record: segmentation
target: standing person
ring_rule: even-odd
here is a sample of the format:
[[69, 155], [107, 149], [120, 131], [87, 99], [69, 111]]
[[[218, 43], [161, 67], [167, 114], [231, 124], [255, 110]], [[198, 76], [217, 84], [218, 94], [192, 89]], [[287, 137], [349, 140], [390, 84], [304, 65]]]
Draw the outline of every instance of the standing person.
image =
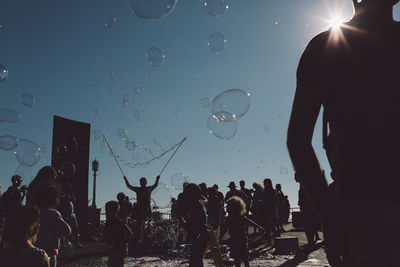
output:
[[130, 229], [122, 219], [117, 216], [119, 212], [120, 207], [118, 201], [110, 201], [105, 204], [106, 218], [105, 233], [105, 237], [108, 242], [110, 246], [108, 261], [108, 267], [124, 267], [124, 259], [127, 255], [128, 246], [128, 242], [129, 238], [132, 234]]
[[215, 188], [214, 187], [210, 187], [209, 189], [208, 187], [208, 198], [207, 205], [208, 225], [215, 231], [217, 239], [219, 239], [220, 235], [221, 218], [222, 212], [223, 207], [224, 209], [224, 204], [223, 200], [220, 199]]
[[300, 210], [303, 214], [303, 225], [307, 240], [307, 247], [310, 247], [314, 245], [319, 238], [318, 231], [318, 219], [315, 206], [310, 200], [305, 191], [304, 187], [300, 184], [300, 186], [298, 194], [298, 204], [300, 208]]
[[[254, 191], [252, 205], [251, 209], [253, 216], [254, 221], [258, 224], [261, 225], [265, 224], [264, 221], [264, 194], [262, 186], [259, 183], [255, 182], [253, 184]], [[257, 227], [255, 227], [255, 232], [257, 231]]]
[[[393, 20], [393, 7], [399, 0], [353, 0], [355, 13], [350, 21], [337, 28], [332, 28], [315, 36], [309, 43], [300, 60], [297, 72], [297, 87], [288, 130], [287, 145], [293, 165], [311, 199], [316, 205], [322, 220], [328, 260], [332, 266], [340, 266], [344, 264], [355, 267], [385, 266], [398, 266], [400, 210], [400, 180], [397, 176], [400, 145], [400, 128], [398, 124], [400, 116], [398, 76], [400, 57], [400, 23]], [[313, 148], [312, 139], [315, 125], [321, 106], [324, 106], [324, 144], [332, 169], [336, 175], [335, 188], [336, 201], [333, 205], [327, 197], [328, 186]], [[377, 189], [377, 181], [385, 186], [385, 190]], [[382, 229], [390, 229], [392, 234], [382, 234]], [[348, 244], [346, 251], [341, 250], [341, 244]], [[343, 222], [345, 229], [338, 228]]]
[[46, 166], [41, 168], [38, 172], [36, 176], [31, 182], [28, 187], [26, 198], [26, 205], [28, 206], [37, 204], [35, 200], [34, 192], [36, 187], [37, 186], [41, 183], [45, 181], [55, 181], [58, 177], [56, 169], [50, 166]]
[[138, 224], [139, 234], [139, 239], [142, 239], [144, 221], [152, 217], [151, 204], [151, 194], [153, 190], [157, 187], [161, 176], [157, 176], [155, 183], [151, 186], [147, 186], [147, 181], [145, 177], [140, 178], [139, 183], [140, 181], [140, 187], [136, 187], [129, 184], [128, 180], [124, 175], [124, 180], [127, 187], [136, 193], [136, 199], [137, 199], [135, 212], [137, 213], [136, 216]]
[[8, 216], [6, 230], [4, 237], [8, 247], [0, 249], [0, 266], [13, 266], [46, 267], [50, 266], [49, 258], [44, 250], [34, 247], [39, 229], [39, 223], [38, 225], [40, 211], [35, 207], [31, 207], [21, 206], [16, 208], [14, 212]]
[[285, 196], [282, 191], [282, 187], [281, 184], [276, 184], [275, 188], [277, 200], [277, 209], [276, 207], [277, 214], [276, 218], [277, 216], [276, 226], [278, 231], [284, 232], [283, 224], [285, 223], [285, 219], [286, 209], [285, 205], [286, 200]]
[[276, 227], [276, 194], [274, 189], [272, 183], [271, 179], [267, 178], [263, 180], [264, 186], [263, 195], [264, 217], [264, 222], [265, 228], [267, 232], [267, 236], [268, 238], [268, 234], [275, 234], [276, 232], [275, 225]]
[[65, 222], [60, 213], [56, 210], [59, 200], [59, 192], [57, 186], [51, 181], [45, 181], [36, 186], [34, 194], [36, 202], [39, 206], [40, 210], [40, 215], [39, 219], [40, 227], [37, 240], [37, 247], [44, 249], [50, 258], [50, 267], [57, 267], [57, 259], [60, 240], [60, 237], [68, 237], [71, 233], [71, 227]]
[[3, 195], [2, 198], [3, 203], [5, 207], [6, 218], [7, 217], [9, 213], [10, 214], [17, 208], [21, 206], [22, 206], [22, 202], [26, 194], [27, 188], [28, 187], [24, 186], [20, 187], [22, 182], [22, 178], [18, 175], [14, 175], [11, 179], [12, 184]]
[[245, 203], [248, 201], [246, 194], [240, 190], [237, 190], [236, 187], [237, 187], [235, 183], [236, 182], [231, 181], [228, 186], [228, 187], [230, 190], [226, 193], [225, 198], [225, 202], [227, 202], [227, 200], [234, 196], [240, 197]]
[[242, 180], [239, 182], [240, 186], [240, 191], [241, 191], [246, 195], [247, 199], [246, 205], [246, 209], [247, 215], [249, 211], [252, 204], [252, 195], [254, 191], [253, 189], [247, 189], [245, 186], [245, 182], [246, 181]]
[[132, 207], [129, 201], [129, 198], [127, 201], [125, 194], [122, 192], [121, 192], [117, 194], [117, 198], [119, 206], [119, 210], [118, 217], [124, 221], [126, 224], [128, 221], [128, 216], [129, 218], [132, 211]]
[[67, 182], [65, 182], [61, 185], [62, 191], [62, 193], [59, 206], [58, 207], [63, 219], [66, 221], [71, 228], [72, 231], [71, 236], [71, 240], [78, 246], [83, 246], [78, 242], [79, 240], [79, 233], [78, 224], [75, 212], [75, 205], [76, 199], [72, 191], [72, 187], [71, 183]]
[[206, 203], [201, 193], [200, 187], [197, 184], [191, 183], [185, 187], [184, 192], [184, 203], [183, 213], [185, 216], [181, 218], [182, 223], [184, 227], [188, 233], [188, 237], [192, 243], [189, 265], [191, 267], [203, 267], [203, 254], [209, 240], [209, 234], [208, 229], [206, 207]]

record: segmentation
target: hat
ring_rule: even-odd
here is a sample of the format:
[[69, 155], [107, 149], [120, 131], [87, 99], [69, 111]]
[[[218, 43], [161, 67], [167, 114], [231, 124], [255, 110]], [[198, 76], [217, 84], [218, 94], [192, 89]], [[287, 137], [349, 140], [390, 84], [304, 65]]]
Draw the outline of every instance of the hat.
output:
[[236, 188], [235, 182], [231, 181], [228, 186], [228, 188]]

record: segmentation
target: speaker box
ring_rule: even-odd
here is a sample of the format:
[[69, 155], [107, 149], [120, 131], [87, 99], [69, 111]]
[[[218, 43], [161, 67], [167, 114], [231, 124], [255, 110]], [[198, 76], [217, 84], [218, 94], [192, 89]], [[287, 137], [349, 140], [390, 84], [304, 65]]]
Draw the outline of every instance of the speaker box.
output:
[[70, 182], [72, 186], [72, 190], [76, 198], [75, 209], [75, 214], [76, 214], [80, 231], [84, 231], [88, 223], [88, 186], [89, 164], [90, 130], [90, 124], [75, 121], [57, 116], [54, 116], [53, 125], [52, 161], [51, 164], [55, 169], [59, 171], [59, 182]]

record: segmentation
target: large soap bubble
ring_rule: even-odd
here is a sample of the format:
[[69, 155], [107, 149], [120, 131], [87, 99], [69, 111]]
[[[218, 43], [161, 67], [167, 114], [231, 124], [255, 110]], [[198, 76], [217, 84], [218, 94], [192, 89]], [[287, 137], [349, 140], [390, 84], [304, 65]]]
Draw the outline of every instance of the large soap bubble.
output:
[[286, 175], [288, 174], [288, 169], [285, 167], [281, 167], [279, 171], [281, 173], [279, 174]]
[[28, 107], [32, 107], [35, 103], [35, 100], [32, 95], [28, 93], [25, 93], [21, 95], [20, 100], [24, 106]]
[[229, 7], [227, 3], [229, 1], [225, 0], [203, 0], [203, 4], [208, 14], [217, 18], [223, 16], [227, 11]]
[[44, 143], [43, 143], [39, 145], [39, 149], [41, 153], [44, 153], [48, 151], [48, 144]]
[[248, 110], [250, 106], [250, 94], [240, 89], [230, 89], [223, 92], [218, 95], [213, 99], [212, 108], [212, 113], [215, 114], [221, 112], [227, 112], [233, 115], [232, 118], [237, 120], [238, 119], [245, 115]]
[[62, 163], [60, 167], [60, 170], [65, 177], [73, 177], [76, 173], [76, 168], [73, 162], [69, 161], [66, 161]]
[[155, 202], [158, 208], [166, 208], [170, 206], [171, 202], [172, 195], [170, 190], [169, 187], [162, 183], [159, 183], [157, 187], [158, 190], [155, 193], [154, 190], [151, 197]]
[[40, 147], [34, 142], [28, 139], [19, 139], [17, 143], [17, 147], [15, 149], [14, 153], [16, 157], [20, 164], [31, 167], [35, 165], [40, 159], [40, 156], [39, 151]]
[[166, 56], [165, 55], [159, 48], [155, 47], [150, 47], [146, 52], [145, 56], [152, 66], [156, 67], [160, 65], [164, 62]]
[[200, 99], [200, 106], [205, 109], [209, 107], [211, 103], [212, 100], [208, 97], [204, 97]]
[[0, 82], [4, 82], [8, 77], [8, 71], [5, 66], [4, 66], [0, 64]]
[[232, 138], [236, 135], [237, 129], [237, 121], [235, 120], [227, 121], [223, 121], [218, 118], [224, 116], [220, 113], [216, 113], [214, 116], [214, 114], [209, 116], [207, 120], [207, 124], [209, 131], [217, 137], [224, 140], [228, 140]]
[[121, 138], [124, 142], [129, 139], [128, 135], [128, 131], [126, 129], [120, 128], [118, 129], [117, 129], [116, 133], [117, 137]]
[[4, 108], [0, 108], [0, 122], [5, 121], [14, 123], [19, 121], [20, 120], [21, 116], [18, 112], [12, 109]]
[[178, 190], [182, 190], [183, 188], [183, 183], [185, 182], [189, 182], [188, 179], [190, 177], [183, 175], [185, 174], [179, 173], [177, 173], [172, 176], [170, 182], [173, 188]]
[[98, 139], [102, 138], [103, 133], [102, 133], [101, 129], [96, 129], [97, 130], [94, 130], [93, 134], [93, 138], [96, 140], [100, 140]]
[[34, 176], [33, 173], [32, 167], [25, 166], [23, 165], [19, 165], [15, 171], [15, 174], [21, 176], [23, 182], [31, 182]]
[[153, 20], [162, 18], [166, 16], [172, 11], [176, 4], [178, 0], [131, 0], [131, 7], [134, 12], [138, 17], [142, 19]]
[[17, 145], [18, 139], [15, 137], [11, 135], [7, 135], [3, 136], [0, 136], [0, 150], [10, 151], [10, 150], [14, 149]]
[[126, 147], [128, 151], [133, 151], [137, 146], [135, 142], [133, 141], [127, 141], [126, 143]]
[[208, 45], [211, 51], [217, 54], [221, 53], [222, 52], [224, 48], [226, 43], [226, 39], [224, 37], [221, 33], [214, 33], [212, 34], [211, 34], [208, 41]]
[[114, 27], [117, 20], [117, 18], [115, 17], [116, 16], [110, 15], [107, 20], [106, 25], [105, 25], [107, 29], [111, 30]]

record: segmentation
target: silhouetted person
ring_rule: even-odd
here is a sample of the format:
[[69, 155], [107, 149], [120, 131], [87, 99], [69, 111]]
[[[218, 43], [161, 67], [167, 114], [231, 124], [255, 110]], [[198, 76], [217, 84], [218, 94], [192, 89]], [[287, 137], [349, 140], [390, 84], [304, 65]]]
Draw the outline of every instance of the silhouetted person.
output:
[[[71, 183], [65, 181], [62, 185], [62, 192], [59, 206], [58, 208], [63, 218], [68, 224], [71, 228], [72, 232], [71, 237], [72, 237], [72, 241], [78, 242], [79, 237], [78, 224], [75, 212], [75, 207], [76, 199], [72, 191], [72, 187]], [[81, 245], [77, 243], [76, 243], [79, 247]]]
[[203, 254], [209, 240], [209, 235], [208, 230], [206, 208], [206, 203], [201, 193], [200, 187], [197, 184], [191, 183], [185, 187], [184, 192], [184, 199], [185, 205], [183, 214], [186, 215], [181, 218], [182, 223], [184, 227], [188, 233], [188, 236], [192, 242], [191, 253], [189, 262], [189, 266], [194, 267], [203, 267]]
[[282, 191], [282, 187], [281, 184], [276, 184], [275, 188], [277, 200], [277, 206], [276, 210], [277, 212], [277, 216], [276, 226], [279, 231], [284, 231], [283, 226], [283, 225], [285, 222], [285, 218], [286, 210], [285, 203], [286, 199], [285, 196]]
[[217, 194], [217, 190], [213, 187], [209, 187], [208, 190], [207, 212], [208, 218], [208, 225], [216, 232], [217, 240], [219, 237], [221, 222], [222, 210], [224, 207], [224, 203]]
[[34, 246], [39, 229], [39, 210], [35, 207], [19, 206], [8, 218], [6, 228], [6, 232], [4, 233], [4, 237], [7, 243], [7, 248], [0, 248], [0, 266], [19, 266], [42, 267], [49, 267], [49, 258], [45, 251]]
[[6, 217], [11, 213], [17, 208], [21, 206], [26, 193], [27, 187], [25, 186], [20, 187], [22, 182], [22, 178], [18, 175], [14, 175], [11, 179], [12, 184], [3, 195], [2, 197], [3, 203], [5, 206]]
[[124, 259], [127, 255], [128, 246], [128, 242], [129, 238], [132, 234], [130, 229], [122, 219], [118, 217], [119, 209], [120, 207], [118, 201], [110, 201], [105, 204], [106, 218], [106, 223], [104, 232], [105, 238], [108, 242], [110, 249], [108, 252], [108, 267], [120, 267], [124, 266]]
[[206, 183], [200, 183], [199, 186], [200, 187], [202, 196], [206, 199], [208, 199], [208, 192]]
[[223, 193], [219, 191], [219, 186], [216, 184], [214, 184], [213, 187], [214, 188], [216, 189], [218, 197], [223, 201], [224, 201], [224, 197]]
[[274, 189], [272, 183], [271, 179], [267, 178], [263, 181], [264, 185], [263, 196], [264, 219], [264, 223], [267, 234], [267, 235], [271, 233], [271, 232], [275, 233], [276, 231], [275, 227], [276, 225], [276, 194]]
[[26, 205], [28, 206], [37, 204], [35, 198], [34, 193], [36, 186], [45, 181], [54, 181], [57, 179], [58, 175], [56, 169], [50, 166], [46, 166], [41, 168], [38, 172], [36, 176], [30, 183], [28, 187], [26, 198]]
[[228, 186], [228, 187], [230, 190], [226, 193], [225, 198], [225, 202], [229, 201], [227, 200], [234, 196], [240, 197], [245, 203], [248, 201], [246, 194], [240, 190], [236, 189], [236, 185], [235, 182], [231, 181]]
[[[400, 93], [398, 80], [400, 56], [400, 24], [393, 20], [393, 6], [399, 0], [353, 0], [355, 11], [353, 18], [338, 29], [330, 29], [319, 34], [310, 41], [301, 58], [297, 72], [297, 87], [288, 132], [288, 148], [295, 170], [302, 179], [302, 183], [311, 199], [316, 205], [322, 219], [328, 259], [332, 266], [341, 266], [343, 259], [350, 266], [398, 266], [398, 259], [400, 228], [400, 201], [398, 171], [400, 144], [400, 104]], [[315, 125], [321, 106], [324, 106], [324, 143], [331, 166], [336, 176], [335, 189], [336, 203], [333, 207], [327, 197], [327, 184], [311, 143]], [[338, 219], [343, 220], [347, 232], [345, 238], [340, 238], [344, 229], [338, 229]], [[346, 255], [339, 249], [343, 243], [348, 244]], [[385, 186], [385, 190], [378, 190], [377, 181]], [[381, 229], [390, 229], [391, 234], [383, 234]]]
[[159, 183], [160, 176], [157, 176], [156, 179], [155, 183], [151, 186], [145, 186], [147, 185], [147, 181], [145, 177], [140, 178], [139, 183], [140, 181], [140, 187], [136, 187], [129, 184], [128, 180], [124, 175], [124, 179], [127, 187], [136, 193], [137, 204], [135, 205], [137, 206], [138, 218], [143, 219], [150, 217], [151, 217], [151, 194], [154, 189], [158, 186], [158, 181]]
[[303, 214], [303, 225], [305, 234], [307, 238], [308, 246], [310, 246], [314, 245], [317, 240], [319, 239], [318, 232], [318, 220], [315, 206], [311, 201], [307, 195], [305, 191], [303, 186], [300, 184], [300, 186], [298, 194], [298, 204], [300, 208], [300, 210]]
[[245, 203], [246, 205], [246, 211], [248, 215], [249, 210], [250, 210], [252, 198], [252, 193], [253, 195], [254, 190], [250, 189], [247, 189], [245, 186], [245, 182], [246, 181], [242, 180], [239, 182], [240, 188], [240, 190], [246, 195], [247, 199]]
[[[264, 192], [263, 188], [259, 183], [255, 182], [254, 181], [253, 185], [254, 190], [251, 211], [252, 211], [254, 221], [258, 224], [261, 225], [265, 224], [264, 221]], [[255, 231], [257, 231], [257, 228], [255, 228]]]
[[128, 218], [130, 215], [132, 211], [132, 207], [130, 202], [126, 200], [126, 197], [124, 193], [122, 192], [121, 192], [117, 194], [117, 198], [119, 205], [119, 210], [118, 217], [124, 221], [126, 223], [128, 222]]

